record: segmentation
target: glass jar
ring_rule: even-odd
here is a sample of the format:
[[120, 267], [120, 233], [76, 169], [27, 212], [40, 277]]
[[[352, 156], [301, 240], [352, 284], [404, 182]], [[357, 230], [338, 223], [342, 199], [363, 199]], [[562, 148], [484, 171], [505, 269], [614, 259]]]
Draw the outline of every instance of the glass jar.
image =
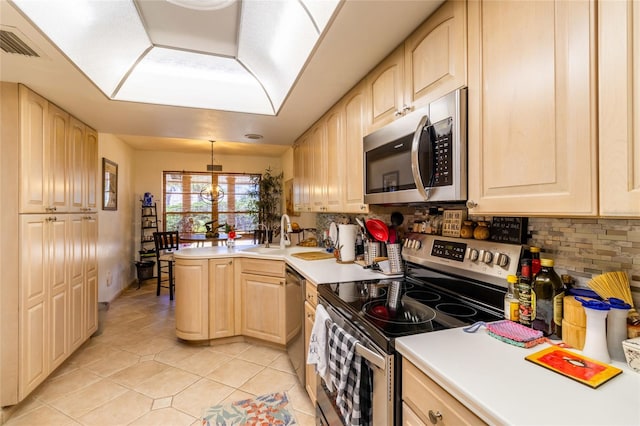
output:
[[489, 223], [485, 221], [479, 221], [476, 228], [474, 229], [473, 234], [473, 238], [479, 240], [484, 240], [489, 239], [490, 235], [489, 227]]
[[519, 298], [518, 291], [516, 287], [518, 282], [518, 277], [514, 275], [508, 275], [507, 278], [508, 288], [504, 298], [504, 315], [505, 319], [517, 322], [519, 321]]

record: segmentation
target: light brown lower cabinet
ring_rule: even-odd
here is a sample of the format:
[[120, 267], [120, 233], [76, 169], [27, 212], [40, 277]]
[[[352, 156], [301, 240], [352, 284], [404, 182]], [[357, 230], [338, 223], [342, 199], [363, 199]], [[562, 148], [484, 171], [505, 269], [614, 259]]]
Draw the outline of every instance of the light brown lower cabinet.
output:
[[443, 426], [450, 425], [481, 425], [485, 424], [482, 420], [409, 361], [402, 359], [402, 389], [403, 411], [403, 423], [407, 425], [428, 425], [435, 424]]
[[300, 329], [302, 323], [299, 312], [295, 319], [286, 309], [287, 289], [285, 283], [285, 270], [283, 261], [244, 258], [192, 259], [177, 258], [175, 266], [176, 292], [175, 304], [176, 326], [176, 336], [182, 339], [193, 341], [208, 340], [241, 335], [283, 345]]

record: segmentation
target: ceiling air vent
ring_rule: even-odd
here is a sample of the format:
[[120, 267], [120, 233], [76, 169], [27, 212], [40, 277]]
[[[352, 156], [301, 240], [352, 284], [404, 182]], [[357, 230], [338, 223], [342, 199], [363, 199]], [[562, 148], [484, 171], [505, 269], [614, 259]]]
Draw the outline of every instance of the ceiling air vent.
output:
[[31, 57], [40, 57], [40, 55], [19, 37], [16, 33], [2, 29], [0, 32], [0, 48], [5, 52], [13, 54], [18, 54]]

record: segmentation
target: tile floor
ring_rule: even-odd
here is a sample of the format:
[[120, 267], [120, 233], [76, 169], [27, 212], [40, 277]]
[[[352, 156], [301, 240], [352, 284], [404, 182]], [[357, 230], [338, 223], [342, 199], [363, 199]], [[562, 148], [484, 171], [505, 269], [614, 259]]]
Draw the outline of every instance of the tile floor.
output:
[[285, 351], [251, 343], [232, 343], [219, 346], [192, 346], [179, 342], [175, 336], [174, 305], [169, 299], [165, 289], [160, 297], [155, 296], [155, 281], [149, 280], [138, 290], [135, 286], [128, 289], [112, 303], [106, 312], [102, 334], [89, 340], [13, 411], [6, 425], [110, 425], [199, 425], [204, 408], [224, 402], [230, 402], [276, 391], [287, 391], [290, 401], [289, 407], [300, 425], [315, 425], [314, 409], [304, 389], [299, 383]]

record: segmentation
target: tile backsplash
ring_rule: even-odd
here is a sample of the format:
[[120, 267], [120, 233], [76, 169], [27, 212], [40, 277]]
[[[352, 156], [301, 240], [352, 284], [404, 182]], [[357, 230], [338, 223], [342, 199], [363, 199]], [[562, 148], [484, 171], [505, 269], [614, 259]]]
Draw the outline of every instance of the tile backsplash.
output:
[[[640, 219], [565, 218], [543, 218], [533, 217], [528, 219], [529, 236], [526, 245], [542, 247], [542, 256], [554, 259], [558, 272], [572, 275], [579, 285], [585, 286], [592, 277], [609, 271], [623, 271], [627, 273], [634, 293], [634, 299], [640, 300]], [[401, 211], [405, 217], [405, 227], [409, 227], [413, 222], [415, 208], [382, 207], [372, 206], [371, 212], [365, 217], [382, 219], [388, 224], [390, 213], [395, 210]], [[327, 229], [330, 222], [344, 220], [354, 222], [353, 215], [327, 214], [319, 214], [317, 218], [318, 229]], [[490, 220], [490, 217], [469, 216], [474, 220]]]
[[543, 256], [547, 255], [553, 258], [559, 269], [567, 272], [585, 283], [593, 276], [612, 271], [623, 271], [627, 273], [632, 286], [636, 287], [636, 291], [640, 292], [640, 220], [612, 219], [562, 218], [529, 218], [529, 229], [530, 233], [529, 244], [541, 247]]

